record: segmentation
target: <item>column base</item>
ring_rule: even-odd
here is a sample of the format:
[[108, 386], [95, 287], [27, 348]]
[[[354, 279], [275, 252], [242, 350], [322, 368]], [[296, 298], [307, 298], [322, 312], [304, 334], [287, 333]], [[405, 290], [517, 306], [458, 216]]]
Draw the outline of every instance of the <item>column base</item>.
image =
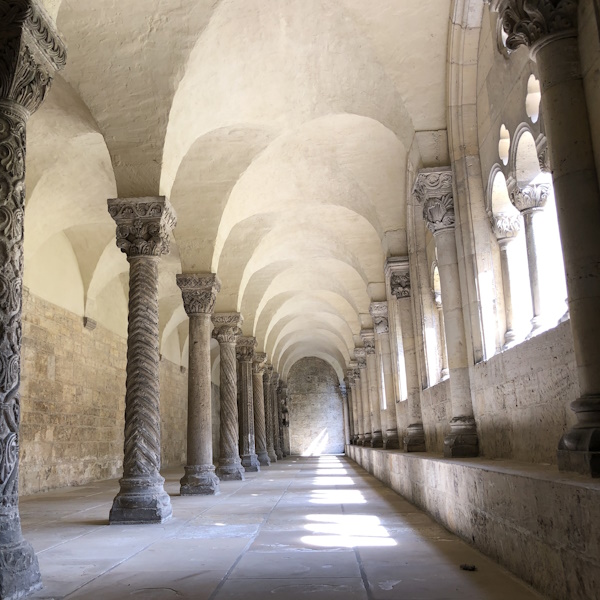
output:
[[24, 597], [42, 588], [42, 584], [38, 561], [37, 557], [30, 543], [23, 539], [15, 544], [0, 544], [0, 578], [0, 598], [8, 600], [16, 600]]
[[120, 479], [120, 490], [113, 502], [109, 517], [109, 524], [159, 524], [164, 522], [172, 516], [172, 509], [169, 495], [163, 489], [164, 479], [159, 474], [154, 477], [124, 478]]
[[247, 472], [260, 472], [260, 465], [258, 457], [256, 454], [249, 454], [241, 457], [241, 461], [242, 465]]
[[357, 441], [356, 440], [356, 445], [361, 447], [364, 446], [364, 438], [359, 437]]
[[277, 461], [277, 456], [274, 450], [274, 449], [272, 450], [268, 450], [268, 455], [271, 462], [272, 463], [278, 462]]
[[444, 456], [447, 458], [460, 458], [477, 457], [479, 453], [478, 434], [477, 436], [476, 425], [473, 417], [455, 417], [450, 421], [451, 433], [444, 439]]
[[596, 478], [600, 477], [600, 397], [592, 396], [580, 398], [571, 404], [571, 408], [577, 415], [579, 423], [569, 431], [564, 434], [558, 445], [558, 466], [560, 471], [576, 472], [586, 476]]
[[384, 446], [383, 444], [384, 449], [400, 449], [400, 439], [399, 441], [398, 433], [396, 429], [392, 430], [386, 431], [386, 437], [384, 441]]
[[180, 495], [184, 496], [199, 495], [215, 495], [219, 494], [219, 479], [215, 473], [215, 467], [212, 465], [194, 465], [192, 466], [185, 466], [185, 475], [180, 481]]
[[244, 477], [245, 470], [238, 457], [235, 459], [224, 459], [220, 460], [220, 463], [216, 470], [216, 473], [220, 480], [225, 481], [245, 481], [245, 475]]
[[507, 350], [511, 348], [517, 344], [519, 340], [515, 332], [511, 329], [512, 330], [507, 330], [505, 334], [505, 342], [502, 349]]
[[382, 433], [380, 432], [374, 432], [372, 436], [370, 446], [373, 448], [383, 448], [383, 440]]
[[421, 423], [408, 425], [407, 433], [403, 440], [403, 448], [405, 452], [426, 452], [426, 447], [425, 436], [423, 426]]
[[364, 435], [363, 444], [363, 446], [367, 447], [371, 447], [372, 435], [371, 433]]
[[282, 460], [284, 457], [284, 456], [281, 450], [276, 450], [276, 456], [278, 460]]
[[271, 462], [269, 457], [266, 451], [259, 451], [258, 454], [258, 460], [261, 466], [270, 466]]

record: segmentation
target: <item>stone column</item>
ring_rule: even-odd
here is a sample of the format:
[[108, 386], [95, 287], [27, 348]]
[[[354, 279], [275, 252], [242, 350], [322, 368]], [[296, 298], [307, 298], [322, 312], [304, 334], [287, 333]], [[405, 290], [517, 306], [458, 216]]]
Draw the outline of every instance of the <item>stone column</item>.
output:
[[449, 378], [448, 357], [448, 351], [445, 332], [446, 331], [445, 324], [442, 296], [440, 291], [432, 290], [434, 303], [438, 313], [438, 320], [440, 328], [440, 346], [441, 360], [440, 381], [444, 381]]
[[253, 381], [254, 426], [255, 434], [256, 452], [261, 466], [270, 466], [270, 460], [267, 451], [265, 413], [264, 390], [263, 379], [265, 368], [266, 354], [255, 352], [252, 365]]
[[364, 349], [359, 348], [355, 348], [356, 367], [354, 371], [354, 380], [355, 384], [354, 391], [355, 404], [357, 419], [357, 446], [364, 446], [365, 434], [363, 413], [362, 388], [360, 376], [361, 374], [360, 363], [364, 362], [366, 368], [366, 363], [364, 353]]
[[368, 405], [370, 410], [371, 428], [371, 447], [378, 448], [383, 447], [383, 439], [381, 421], [381, 404], [378, 387], [378, 367], [375, 348], [375, 335], [374, 330], [362, 330], [360, 335], [363, 341], [366, 352], [367, 370], [368, 398]]
[[401, 362], [404, 366], [406, 380], [408, 411], [408, 425], [406, 433], [403, 439], [403, 447], [405, 452], [426, 451], [422, 416], [419, 379], [412, 304], [412, 293], [409, 264], [408, 258], [392, 257], [386, 263], [386, 271], [389, 275], [391, 296], [396, 305], [396, 311], [399, 319], [401, 343], [400, 344]]
[[510, 267], [510, 255], [512, 244], [520, 231], [521, 223], [519, 216], [515, 216], [503, 214], [499, 214], [492, 217], [492, 228], [499, 244], [503, 289], [505, 312], [506, 332], [504, 338], [504, 350], [512, 347], [517, 341], [517, 335], [514, 330], [514, 309], [512, 295], [512, 287]]
[[366, 447], [371, 447], [372, 439], [372, 425], [370, 412], [369, 389], [368, 391], [367, 357], [366, 348], [355, 348], [355, 355], [358, 365], [358, 379], [357, 384], [360, 388], [361, 411], [362, 429], [363, 432], [362, 445]]
[[265, 369], [263, 382], [264, 392], [264, 404], [266, 431], [266, 443], [268, 456], [271, 462], [277, 462], [277, 456], [275, 452], [274, 442], [273, 419], [273, 396], [271, 382], [273, 374], [273, 365], [267, 364]]
[[354, 431], [353, 412], [353, 408], [352, 404], [353, 400], [352, 395], [352, 390], [350, 376], [349, 371], [347, 371], [346, 376], [344, 380], [346, 388], [347, 411], [348, 415], [348, 444], [354, 444]]
[[214, 326], [213, 337], [219, 342], [220, 352], [220, 449], [219, 464], [217, 468], [217, 476], [222, 480], [244, 480], [244, 474], [245, 470], [241, 463], [239, 452], [239, 427], [237, 397], [237, 377], [236, 348], [237, 340], [241, 333], [240, 328], [243, 322], [243, 317], [238, 313], [217, 313], [211, 318]]
[[279, 415], [280, 413], [278, 387], [279, 385], [280, 375], [274, 371], [271, 379], [272, 393], [272, 407], [274, 452], [278, 460], [282, 460], [283, 456], [280, 439], [280, 420]]
[[287, 399], [287, 384], [280, 382], [278, 390], [278, 408], [279, 430], [279, 437], [282, 456], [285, 457], [290, 454], [286, 450], [284, 435], [285, 426], [284, 417], [284, 407], [287, 413], [286, 403]]
[[549, 154], [567, 282], [570, 317], [581, 396], [571, 405], [577, 417], [577, 424], [559, 441], [558, 460], [560, 470], [576, 471], [592, 477], [600, 477], [600, 319], [597, 314], [600, 303], [600, 246], [597, 241], [600, 230], [600, 195], [581, 69], [577, 36], [577, 20], [578, 2], [574, 0], [547, 1], [537, 0], [495, 0], [507, 36], [506, 45], [512, 50], [523, 44], [530, 46], [532, 56], [537, 63], [541, 92], [541, 102]]
[[253, 337], [239, 337], [236, 348], [238, 364], [238, 375], [239, 388], [238, 392], [240, 400], [239, 407], [240, 450], [242, 466], [249, 472], [260, 472], [260, 465], [256, 452], [253, 392], [253, 358], [257, 340]]
[[520, 211], [524, 222], [531, 296], [533, 313], [532, 324], [532, 329], [529, 335], [530, 338], [548, 328], [548, 317], [543, 294], [542, 296], [540, 286], [539, 252], [541, 238], [544, 234], [544, 223], [540, 220], [547, 201], [549, 190], [549, 184], [531, 184], [523, 188], [512, 191], [510, 196], [512, 204]]
[[0, 2], [0, 39], [2, 58], [0, 62], [0, 221], [0, 277], [2, 292], [0, 307], [0, 592], [0, 598], [19, 598], [41, 587], [38, 560], [31, 545], [23, 538], [18, 507], [19, 457], [21, 328], [23, 266], [23, 225], [25, 205], [25, 182], [26, 122], [43, 101], [51, 83], [55, 71], [64, 68], [66, 60], [66, 51], [52, 20], [36, 1]]
[[383, 376], [382, 385], [386, 400], [386, 408], [381, 410], [384, 442], [384, 449], [399, 449], [399, 440], [396, 416], [396, 408], [391, 351], [389, 335], [388, 306], [387, 302], [373, 302], [370, 307], [370, 313], [373, 319], [375, 335], [376, 354], [382, 365]]
[[359, 402], [356, 393], [356, 386], [355, 375], [358, 365], [357, 361], [351, 361], [346, 372], [350, 387], [349, 399], [351, 419], [351, 426], [352, 432], [351, 443], [358, 446], [359, 434], [359, 427], [358, 422], [359, 416], [357, 403]]
[[184, 308], [189, 318], [189, 349], [188, 394], [187, 451], [187, 462], [184, 476], [180, 482], [180, 495], [213, 495], [219, 493], [219, 480], [215, 473], [213, 462], [212, 433], [211, 370], [210, 342], [211, 338], [211, 316], [220, 286], [220, 281], [214, 273], [177, 275], [177, 284], [182, 292]]
[[437, 253], [441, 292], [443, 299], [443, 310], [450, 377], [450, 383], [452, 410], [451, 431], [444, 441], [444, 456], [449, 457], [470, 457], [479, 455], [479, 445], [471, 398], [467, 344], [464, 322], [455, 232], [455, 222], [453, 192], [453, 177], [451, 167], [420, 170], [416, 179], [413, 193], [418, 201], [423, 207], [423, 216], [429, 229], [434, 237]]
[[169, 236], [176, 222], [175, 214], [164, 197], [108, 199], [108, 211], [117, 224], [117, 246], [125, 253], [130, 264], [126, 392], [123, 476], [120, 482], [120, 490], [114, 500], [109, 519], [112, 524], [161, 523], [172, 515], [170, 499], [163, 488], [164, 480], [159, 474], [160, 464], [159, 350], [158, 271], [160, 256], [169, 252]]

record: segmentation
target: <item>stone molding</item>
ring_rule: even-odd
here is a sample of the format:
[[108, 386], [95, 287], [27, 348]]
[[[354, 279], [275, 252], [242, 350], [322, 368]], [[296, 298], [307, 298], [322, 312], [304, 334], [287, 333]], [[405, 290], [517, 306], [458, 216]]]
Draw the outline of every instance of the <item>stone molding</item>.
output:
[[497, 239], [500, 240], [508, 239], [516, 237], [521, 229], [521, 219], [520, 215], [510, 215], [502, 213], [491, 216], [491, 222], [493, 231]]
[[539, 184], [531, 184], [522, 188], [518, 188], [510, 193], [510, 197], [511, 203], [522, 213], [533, 210], [543, 208], [547, 202], [550, 186], [546, 183], [541, 183]]
[[253, 363], [252, 367], [253, 369], [253, 373], [258, 374], [263, 374], [266, 368], [266, 364], [267, 357], [266, 353], [262, 352], [254, 352]]
[[549, 152], [547, 144], [539, 151], [538, 156], [538, 161], [541, 172], [546, 173], [551, 173], [551, 169]]
[[429, 230], [434, 234], [455, 227], [455, 217], [453, 197], [453, 173], [450, 166], [444, 168], [422, 169], [417, 175], [413, 189], [414, 196], [423, 209], [423, 217]]
[[361, 330], [360, 336], [363, 341], [365, 351], [367, 355], [371, 355], [375, 354], [375, 332], [372, 328], [367, 330]]
[[370, 304], [370, 313], [373, 319], [375, 334], [382, 335], [389, 333], [388, 308], [387, 302], [375, 302]]
[[182, 291], [182, 295], [185, 311], [188, 316], [203, 314], [211, 314], [213, 311], [217, 295], [221, 288], [221, 282], [216, 274], [204, 273], [202, 274], [178, 274], [176, 277], [177, 285]]
[[256, 338], [252, 337], [244, 336], [240, 336], [237, 341], [236, 348], [237, 360], [241, 362], [252, 362], [254, 355], [254, 351], [257, 344]]
[[[359, 370], [366, 368], [366, 358], [367, 352], [365, 348], [355, 348], [354, 353], [356, 359], [357, 365]], [[358, 376], [360, 376], [360, 372], [359, 374]]]
[[161, 256], [169, 253], [170, 245], [170, 234], [176, 224], [176, 215], [171, 205], [164, 196], [157, 197], [129, 198], [117, 198], [108, 200], [108, 211], [117, 224], [116, 234], [118, 247], [130, 258], [140, 256]]
[[411, 288], [410, 275], [408, 271], [401, 273], [396, 273], [392, 274], [390, 281], [391, 294], [397, 299], [407, 298], [411, 296]]
[[60, 71], [65, 67], [67, 55], [65, 45], [59, 36], [52, 19], [38, 2], [30, 0], [0, 0], [0, 33], [3, 55], [0, 65], [0, 99], [17, 104], [27, 112], [26, 118], [37, 110], [47, 95], [55, 71]]
[[243, 316], [239, 313], [214, 313], [211, 318], [214, 328], [212, 334], [213, 338], [218, 340], [219, 344], [235, 344], [242, 333], [240, 328], [243, 323]]
[[506, 46], [509, 50], [516, 50], [519, 46], [524, 45], [531, 47], [538, 46], [552, 37], [577, 35], [578, 5], [578, 0], [494, 0], [493, 8], [500, 13], [502, 28], [507, 35]]

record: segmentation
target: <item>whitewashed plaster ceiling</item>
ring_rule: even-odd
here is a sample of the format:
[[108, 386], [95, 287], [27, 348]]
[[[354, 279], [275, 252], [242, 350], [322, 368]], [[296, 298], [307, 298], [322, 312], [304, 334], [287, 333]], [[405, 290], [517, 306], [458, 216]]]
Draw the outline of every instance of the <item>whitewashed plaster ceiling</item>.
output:
[[[106, 198], [167, 195], [179, 216], [171, 255], [161, 263], [161, 335], [176, 336], [179, 351], [186, 351], [185, 316], [174, 275], [179, 272], [217, 272], [223, 284], [215, 311], [242, 311], [245, 335], [253, 335], [284, 378], [296, 359], [317, 355], [329, 361], [342, 376], [363, 327], [370, 326], [369, 302], [384, 299], [383, 265], [387, 256], [406, 253], [406, 160], [416, 132], [445, 130], [447, 31], [451, 0], [45, 0], [69, 48], [68, 67], [29, 126], [28, 189], [26, 260], [33, 262], [53, 236], [65, 234], [79, 264], [86, 313], [92, 313], [104, 289], [127, 272], [127, 263], [114, 244], [114, 228], [106, 209]], [[109, 322], [110, 309], [98, 312]]]

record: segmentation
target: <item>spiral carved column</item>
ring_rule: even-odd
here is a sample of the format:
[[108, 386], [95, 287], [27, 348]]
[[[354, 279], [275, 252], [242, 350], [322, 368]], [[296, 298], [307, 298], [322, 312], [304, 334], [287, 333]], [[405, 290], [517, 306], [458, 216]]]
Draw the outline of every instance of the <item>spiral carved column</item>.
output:
[[271, 382], [273, 371], [273, 366], [267, 363], [263, 379], [264, 393], [264, 406], [265, 414], [266, 436], [266, 446], [268, 455], [271, 462], [277, 462], [277, 457], [274, 446], [273, 416], [273, 398]]
[[255, 443], [255, 447], [259, 462], [261, 466], [270, 466], [270, 460], [267, 451], [265, 413], [264, 392], [264, 378], [266, 354], [255, 352], [252, 365], [254, 417]]
[[162, 523], [172, 515], [170, 499], [163, 488], [164, 480], [160, 475], [160, 416], [158, 290], [158, 267], [160, 256], [169, 252], [169, 236], [176, 223], [175, 213], [165, 197], [113, 199], [108, 201], [108, 211], [117, 224], [117, 246], [125, 253], [130, 264], [129, 287], [129, 313], [128, 336], [123, 477], [120, 481], [120, 490], [114, 500], [109, 519], [111, 523], [127, 524], [148, 523]]
[[274, 372], [271, 380], [272, 392], [272, 407], [273, 429], [273, 434], [274, 450], [278, 460], [283, 459], [283, 455], [280, 436], [280, 407], [278, 389], [280, 377], [278, 373]]
[[38, 561], [32, 547], [22, 536], [18, 502], [19, 460], [21, 328], [23, 261], [23, 225], [25, 205], [25, 176], [26, 122], [41, 104], [50, 86], [55, 71], [65, 67], [66, 52], [52, 21], [37, 2], [28, 0], [0, 3], [0, 125], [0, 254], [0, 597], [9, 599], [21, 597], [41, 587], [41, 581]]
[[253, 472], [261, 471], [256, 451], [253, 396], [253, 377], [252, 370], [254, 351], [257, 340], [253, 337], [239, 337], [236, 348], [238, 364], [238, 401], [240, 444], [240, 452], [242, 464], [246, 471]]
[[244, 480], [244, 474], [245, 470], [241, 463], [239, 452], [239, 426], [237, 396], [237, 377], [236, 344], [241, 332], [240, 327], [243, 322], [242, 316], [238, 313], [219, 313], [212, 316], [214, 328], [213, 337], [218, 340], [220, 348], [220, 393], [221, 407], [220, 430], [220, 456], [217, 474], [221, 480]]

